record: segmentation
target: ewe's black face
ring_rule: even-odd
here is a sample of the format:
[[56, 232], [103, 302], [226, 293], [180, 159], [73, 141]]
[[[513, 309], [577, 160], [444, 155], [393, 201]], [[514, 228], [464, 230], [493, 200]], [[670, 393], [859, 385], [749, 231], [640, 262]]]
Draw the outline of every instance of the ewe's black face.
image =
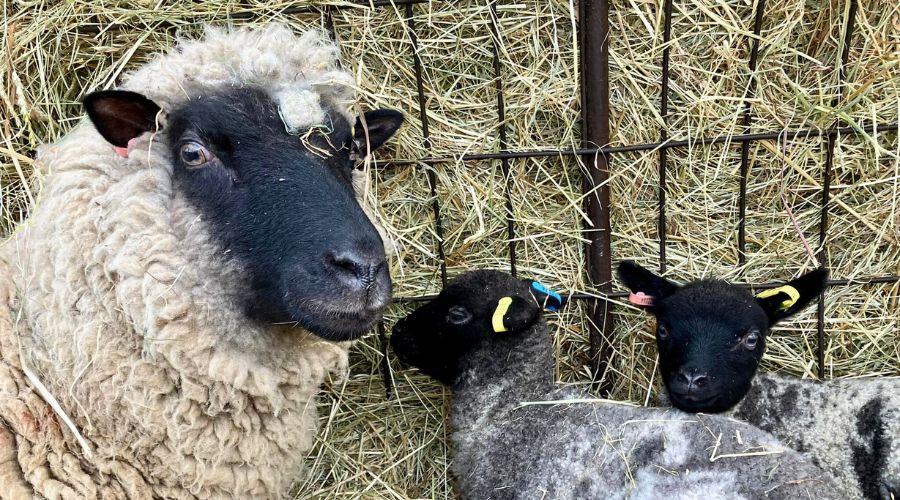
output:
[[[391, 338], [391, 346], [401, 361], [417, 368], [422, 372], [437, 379], [447, 385], [453, 385], [461, 371], [461, 361], [470, 353], [484, 342], [508, 337], [530, 326], [539, 318], [541, 309], [529, 291], [529, 283], [498, 271], [480, 270], [463, 274], [450, 283], [434, 300], [420, 307], [395, 324]], [[493, 318], [503, 297], [510, 299], [505, 311], [501, 308], [503, 332], [496, 332], [493, 323]]]
[[[301, 132], [301, 137], [287, 133], [275, 102], [261, 90], [246, 88], [229, 93], [192, 100], [170, 113], [164, 133], [172, 152], [174, 185], [194, 205], [226, 258], [233, 258], [250, 278], [241, 291], [248, 315], [263, 322], [294, 322], [327, 339], [348, 340], [363, 334], [377, 321], [392, 292], [381, 237], [356, 201], [351, 183], [352, 156], [366, 156], [364, 127], [357, 125], [355, 136], [350, 125], [340, 114], [330, 111], [323, 127]], [[128, 139], [154, 128], [151, 121], [158, 109], [151, 101], [142, 102], [130, 92], [93, 93], [84, 102], [98, 130], [115, 146], [126, 146]], [[370, 145], [373, 149], [389, 138], [403, 122], [401, 114], [383, 110], [366, 114]], [[119, 132], [136, 123], [135, 130]], [[136, 118], [143, 114], [144, 124]]]
[[[734, 406], [746, 395], [764, 352], [767, 332], [773, 324], [798, 312], [824, 289], [827, 272], [823, 269], [815, 270], [789, 283], [798, 294], [794, 300], [785, 291], [766, 298], [756, 298], [744, 288], [718, 280], [704, 280], [681, 286], [658, 276], [630, 261], [619, 264], [619, 277], [633, 293], [644, 293], [654, 299], [650, 309], [657, 319], [657, 342], [660, 358], [660, 370], [673, 405], [685, 411], [714, 413], [724, 411]], [[785, 307], [785, 301], [790, 299], [791, 304]]]

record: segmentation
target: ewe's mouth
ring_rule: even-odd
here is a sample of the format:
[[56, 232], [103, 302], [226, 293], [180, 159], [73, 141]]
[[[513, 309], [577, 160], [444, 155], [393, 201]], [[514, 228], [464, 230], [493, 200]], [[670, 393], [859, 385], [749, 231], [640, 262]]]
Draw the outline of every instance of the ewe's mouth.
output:
[[372, 329], [381, 317], [381, 310], [372, 311], [367, 309], [352, 310], [332, 308], [318, 306], [307, 308], [299, 308], [295, 315], [298, 323], [318, 336], [328, 340], [344, 341], [357, 339]]

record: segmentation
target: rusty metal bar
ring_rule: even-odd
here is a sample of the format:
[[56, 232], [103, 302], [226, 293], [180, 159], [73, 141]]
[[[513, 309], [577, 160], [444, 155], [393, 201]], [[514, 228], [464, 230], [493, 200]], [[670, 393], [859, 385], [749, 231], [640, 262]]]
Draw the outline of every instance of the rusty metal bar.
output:
[[[761, 31], [766, 0], [758, 0], [756, 7], [751, 52], [748, 65], [749, 73], [749, 79], [747, 89], [744, 96], [744, 108], [743, 121], [744, 133], [750, 133], [752, 117], [750, 100], [755, 96], [756, 82], [756, 73]], [[743, 142], [741, 146], [741, 154], [739, 200], [738, 252], [738, 262], [742, 269], [746, 262], [746, 207], [747, 187], [749, 171], [749, 154], [750, 142]]]
[[[507, 137], [503, 83], [499, 51], [500, 43], [499, 20], [496, 5], [496, 0], [492, 0], [489, 4], [491, 21], [493, 60], [495, 83], [497, 94], [498, 117], [499, 123], [499, 144], [501, 150], [507, 150]], [[515, 228], [512, 199], [509, 159], [502, 157], [501, 162], [502, 173], [504, 177], [507, 231], [510, 260], [510, 271], [513, 276], [517, 275]]]
[[878, 124], [864, 123], [854, 127], [849, 127], [825, 129], [813, 128], [790, 131], [757, 133], [670, 141], [666, 143], [649, 143], [621, 146], [591, 147], [567, 149], [516, 151], [506, 151], [448, 156], [449, 157], [430, 157], [419, 160], [393, 160], [380, 163], [378, 168], [387, 168], [424, 163], [431, 165], [444, 163], [470, 162], [487, 160], [533, 158], [563, 156], [608, 155], [640, 151], [646, 151], [662, 148], [694, 147], [730, 143], [752, 142], [766, 140], [794, 140], [801, 137], [812, 138], [839, 135], [858, 135], [863, 133], [886, 132], [895, 132], [900, 130], [900, 122]]
[[[838, 134], [827, 134], [826, 158], [823, 173], [822, 202], [819, 238], [820, 245], [817, 257], [821, 266], [827, 266], [827, 254], [826, 249], [831, 177], [834, 155], [834, 150]], [[840, 63], [836, 70], [838, 74], [838, 93], [833, 100], [832, 108], [837, 108], [840, 104], [844, 91], [845, 70], [849, 57], [849, 52], [855, 26], [857, 7], [857, 0], [850, 0], [846, 29], [844, 35]], [[825, 361], [824, 357], [825, 345], [825, 308], [823, 291], [818, 300], [817, 321], [817, 346], [818, 376], [821, 380], [825, 375]], [[840, 118], [836, 118], [832, 126], [831, 130], [837, 130], [840, 123]]]
[[[416, 79], [420, 117], [424, 142], [423, 146], [427, 156], [431, 149], [431, 143], [428, 125], [427, 108], [424, 95], [424, 83], [422, 73], [422, 65], [418, 47], [418, 41], [415, 29], [415, 21], [412, 3], [407, 3], [405, 10], [414, 59], [414, 68]], [[436, 189], [437, 183], [436, 173], [433, 169], [429, 169], [427, 175], [433, 211], [437, 241], [437, 249], [440, 261], [441, 286], [446, 286], [447, 280], [446, 259], [443, 244], [443, 232]]]
[[[586, 146], [606, 146], [609, 142], [609, 124], [608, 39], [609, 35], [608, 12], [608, 0], [580, 0], [582, 86], [583, 90], [582, 113], [584, 132], [583, 141]], [[588, 242], [585, 247], [588, 278], [593, 287], [602, 293], [607, 294], [612, 292], [611, 232], [609, 212], [610, 203], [608, 155], [604, 154], [584, 155], [586, 169], [583, 181], [583, 189], [586, 195], [585, 208], [589, 221], [584, 224]], [[608, 369], [612, 350], [608, 338], [613, 330], [613, 318], [609, 301], [596, 301], [590, 311], [590, 354], [594, 369], [594, 383], [598, 384], [601, 394], [608, 395], [612, 387]]]
[[[660, 128], [660, 142], [665, 143], [668, 139], [668, 108], [670, 48], [673, 4], [673, 0], [666, 0], [664, 10], [664, 27], [663, 42], [664, 46], [662, 58], [661, 93], [660, 113], [663, 124]], [[659, 148], [659, 165], [658, 174], [659, 178], [658, 199], [659, 206], [658, 221], [659, 249], [659, 263], [660, 273], [665, 273], [667, 265], [666, 260], [666, 184], [667, 156], [668, 148]]]

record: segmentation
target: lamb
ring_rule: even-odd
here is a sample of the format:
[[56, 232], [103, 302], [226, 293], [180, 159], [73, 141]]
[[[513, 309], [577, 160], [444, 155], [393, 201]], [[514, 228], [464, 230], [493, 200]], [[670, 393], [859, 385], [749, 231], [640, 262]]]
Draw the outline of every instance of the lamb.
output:
[[404, 120], [395, 110], [374, 110], [359, 116], [348, 111], [354, 98], [352, 76], [340, 68], [338, 47], [317, 30], [295, 35], [286, 26], [274, 24], [262, 29], [208, 30], [202, 40], [186, 41], [129, 75], [121, 89], [93, 93], [83, 100], [89, 118], [56, 143], [39, 149], [38, 161], [46, 177], [41, 197], [28, 219], [0, 250], [0, 498], [276, 498], [284, 495], [303, 472], [304, 452], [310, 448], [316, 431], [315, 394], [328, 375], [346, 371], [346, 348], [378, 319], [391, 294], [383, 237], [358, 201], [361, 174], [353, 171], [354, 158], [363, 158], [390, 138]]
[[[647, 305], [657, 319], [657, 338], [662, 376], [668, 392], [660, 401], [688, 411], [718, 412], [745, 421], [774, 435], [793, 448], [806, 454], [850, 490], [847, 498], [889, 500], [900, 496], [900, 377], [889, 377], [818, 382], [771, 373], [756, 374], [765, 346], [765, 339], [770, 326], [798, 312], [824, 289], [827, 272], [821, 269], [805, 274], [772, 291], [765, 291], [755, 297], [741, 287], [718, 280], [704, 280], [681, 286], [628, 261], [619, 264], [619, 277], [632, 291], [652, 298]], [[755, 334], [756, 342], [749, 342]]]
[[532, 291], [542, 288], [499, 271], [479, 270], [458, 276], [435, 298], [395, 324], [390, 342], [399, 359], [452, 388], [451, 417], [454, 473], [463, 498], [630, 498], [634, 499], [731, 498], [843, 498], [843, 488], [796, 451], [790, 450], [771, 435], [752, 426], [720, 416], [701, 416], [678, 411], [635, 407], [593, 399], [578, 390], [554, 387], [551, 334]]

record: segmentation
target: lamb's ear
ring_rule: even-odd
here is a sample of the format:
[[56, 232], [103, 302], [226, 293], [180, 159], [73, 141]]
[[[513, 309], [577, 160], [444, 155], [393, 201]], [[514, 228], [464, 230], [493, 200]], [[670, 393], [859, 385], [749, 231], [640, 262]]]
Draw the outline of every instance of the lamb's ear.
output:
[[760, 292], [756, 296], [757, 301], [767, 314], [770, 326], [797, 313], [814, 299], [819, 296], [826, 287], [829, 272], [824, 268], [818, 268], [793, 280], [782, 286]]
[[358, 116], [353, 131], [353, 143], [352, 152], [358, 158], [363, 158], [382, 145], [393, 136], [404, 122], [404, 118], [401, 112], [387, 109], [380, 109], [364, 113], [365, 126]]
[[618, 268], [618, 275], [623, 284], [631, 290], [634, 294], [642, 293], [655, 300], [665, 298], [673, 294], [681, 286], [669, 280], [655, 274], [632, 261], [628, 260], [620, 261]]
[[492, 316], [492, 326], [494, 333], [515, 333], [523, 330], [532, 325], [539, 315], [541, 310], [539, 306], [532, 300], [527, 300], [517, 296], [503, 297], [497, 303]]
[[114, 146], [123, 148], [128, 146], [128, 141], [146, 132], [156, 130], [156, 116], [160, 109], [158, 105], [144, 96], [135, 92], [118, 90], [92, 92], [84, 98], [83, 105], [91, 121], [100, 134]]

